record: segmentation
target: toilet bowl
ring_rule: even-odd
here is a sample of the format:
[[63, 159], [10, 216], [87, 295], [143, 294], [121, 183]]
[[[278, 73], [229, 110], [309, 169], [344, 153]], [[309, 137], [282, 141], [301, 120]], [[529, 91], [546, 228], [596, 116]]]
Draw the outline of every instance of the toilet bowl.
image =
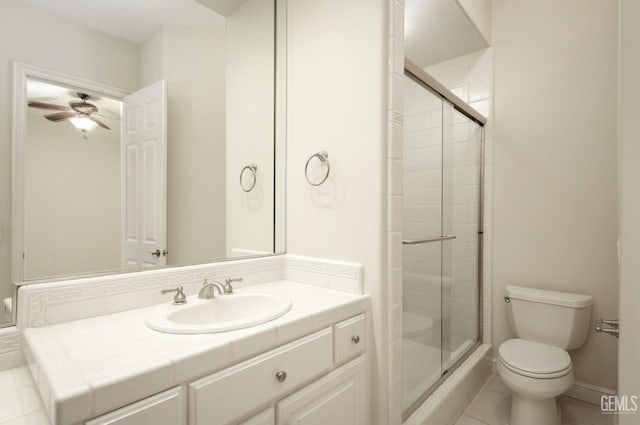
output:
[[497, 365], [497, 369], [506, 386], [513, 391], [510, 418], [510, 425], [560, 425], [561, 421], [555, 398], [568, 390], [573, 385], [574, 375], [570, 357], [566, 351], [557, 347], [521, 339], [512, 339], [500, 344]]
[[574, 377], [571, 359], [567, 350], [576, 349], [583, 345], [588, 334], [591, 313], [592, 297], [587, 295], [567, 293], [506, 285], [505, 297], [511, 325], [517, 337], [503, 342], [498, 349], [497, 371], [506, 386], [512, 390], [512, 398], [509, 425], [561, 425], [561, 417], [555, 398], [567, 391], [573, 385]]
[[402, 312], [403, 319], [403, 338], [418, 339], [427, 335], [433, 329], [433, 319], [425, 314], [421, 314], [405, 311]]

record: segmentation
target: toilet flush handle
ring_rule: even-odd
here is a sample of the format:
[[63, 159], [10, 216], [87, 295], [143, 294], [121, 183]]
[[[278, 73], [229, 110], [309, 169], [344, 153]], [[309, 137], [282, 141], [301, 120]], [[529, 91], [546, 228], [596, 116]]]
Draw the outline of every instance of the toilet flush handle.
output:
[[511, 299], [509, 297], [505, 296], [504, 299], [505, 303], [510, 303], [511, 301]]
[[619, 320], [608, 320], [597, 318], [595, 322], [595, 331], [600, 333], [601, 332], [607, 333], [616, 337], [619, 338]]

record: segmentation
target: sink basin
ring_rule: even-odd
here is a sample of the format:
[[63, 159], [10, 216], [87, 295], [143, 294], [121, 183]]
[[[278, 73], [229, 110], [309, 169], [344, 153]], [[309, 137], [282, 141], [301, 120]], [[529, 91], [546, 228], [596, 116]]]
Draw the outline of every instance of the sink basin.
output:
[[195, 296], [189, 297], [187, 305], [174, 305], [168, 304], [160, 306], [146, 319], [145, 323], [150, 328], [162, 332], [184, 334], [213, 333], [245, 328], [261, 324], [280, 317], [290, 310], [292, 302], [268, 295], [260, 294], [233, 294], [231, 295], [221, 295], [212, 299], [200, 299]]

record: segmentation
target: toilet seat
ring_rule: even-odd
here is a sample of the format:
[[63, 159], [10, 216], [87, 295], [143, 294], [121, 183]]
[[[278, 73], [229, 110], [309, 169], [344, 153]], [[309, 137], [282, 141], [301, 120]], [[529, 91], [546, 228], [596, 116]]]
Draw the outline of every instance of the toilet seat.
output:
[[561, 377], [571, 373], [572, 369], [571, 359], [568, 353], [561, 348], [522, 339], [511, 339], [501, 344], [499, 348], [499, 360], [505, 368], [519, 375], [539, 379], [549, 379]]

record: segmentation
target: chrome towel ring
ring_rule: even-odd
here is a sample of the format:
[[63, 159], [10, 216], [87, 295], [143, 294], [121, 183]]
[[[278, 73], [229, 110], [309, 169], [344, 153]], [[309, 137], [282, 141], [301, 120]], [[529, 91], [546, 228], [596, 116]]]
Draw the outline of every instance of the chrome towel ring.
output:
[[[241, 188], [245, 192], [249, 192], [254, 189], [255, 186], [257, 181], [257, 165], [254, 163], [251, 164], [246, 166], [242, 168], [239, 179]], [[251, 172], [252, 176], [252, 181], [249, 187], [245, 187], [244, 183], [243, 182], [243, 176], [245, 172], [246, 171], [247, 171]]]
[[[325, 150], [321, 152], [318, 152], [312, 155], [307, 161], [305, 167], [305, 176], [309, 184], [313, 186], [319, 186], [323, 184], [327, 179], [330, 173], [330, 164], [328, 160], [328, 154]], [[326, 171], [324, 177], [318, 182], [312, 182], [309, 177], [308, 173], [308, 169], [311, 159], [318, 158], [322, 163], [326, 164]]]

